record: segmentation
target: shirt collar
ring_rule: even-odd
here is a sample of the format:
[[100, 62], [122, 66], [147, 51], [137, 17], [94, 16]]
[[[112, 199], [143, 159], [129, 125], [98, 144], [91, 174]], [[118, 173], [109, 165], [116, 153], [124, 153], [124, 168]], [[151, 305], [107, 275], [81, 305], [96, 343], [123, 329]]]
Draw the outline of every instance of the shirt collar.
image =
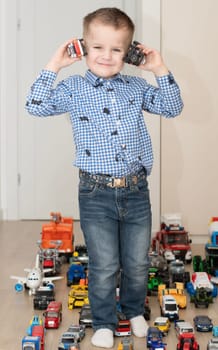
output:
[[109, 81], [111, 82], [116, 81], [120, 81], [124, 83], [128, 83], [128, 81], [124, 76], [119, 73], [114, 76], [113, 78], [107, 79], [102, 78], [97, 76], [94, 74], [89, 70], [88, 69], [85, 75], [85, 79], [95, 87], [101, 86], [105, 84], [104, 83]]

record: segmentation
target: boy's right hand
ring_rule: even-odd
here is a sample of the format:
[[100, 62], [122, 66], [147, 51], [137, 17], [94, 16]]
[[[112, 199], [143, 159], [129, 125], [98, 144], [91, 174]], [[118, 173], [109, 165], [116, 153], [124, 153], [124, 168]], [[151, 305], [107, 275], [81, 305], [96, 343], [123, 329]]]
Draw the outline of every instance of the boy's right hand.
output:
[[67, 48], [68, 46], [74, 39], [71, 39], [69, 40], [59, 47], [50, 60], [45, 67], [45, 70], [53, 71], [53, 72], [57, 73], [63, 68], [69, 66], [75, 62], [81, 60], [81, 57], [71, 58], [73, 57], [69, 56]]

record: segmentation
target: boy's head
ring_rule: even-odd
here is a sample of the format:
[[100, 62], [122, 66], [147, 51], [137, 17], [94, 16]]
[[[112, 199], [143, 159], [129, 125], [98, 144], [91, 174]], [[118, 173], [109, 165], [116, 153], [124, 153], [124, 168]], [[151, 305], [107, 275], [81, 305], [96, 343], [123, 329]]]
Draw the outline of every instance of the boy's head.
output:
[[88, 33], [90, 25], [94, 22], [98, 22], [102, 24], [102, 25], [111, 26], [115, 29], [124, 29], [128, 31], [129, 33], [129, 38], [128, 47], [132, 41], [133, 36], [135, 28], [135, 26], [133, 22], [129, 16], [124, 12], [117, 8], [113, 7], [106, 7], [104, 8], [97, 9], [97, 10], [86, 15], [83, 20], [83, 38], [84, 36], [85, 38]]
[[118, 73], [123, 67], [124, 63], [123, 59], [127, 51], [130, 44], [131, 44], [134, 32], [134, 24], [128, 15], [119, 9], [115, 8], [101, 8], [85, 16], [83, 22], [83, 38], [87, 53], [86, 62], [91, 71], [98, 76], [108, 79]]

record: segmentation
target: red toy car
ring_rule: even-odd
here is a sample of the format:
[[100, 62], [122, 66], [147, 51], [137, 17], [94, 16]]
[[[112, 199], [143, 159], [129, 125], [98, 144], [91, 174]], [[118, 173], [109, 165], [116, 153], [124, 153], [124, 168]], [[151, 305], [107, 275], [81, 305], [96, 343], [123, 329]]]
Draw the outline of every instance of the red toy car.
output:
[[191, 263], [192, 259], [192, 253], [190, 244], [192, 240], [189, 237], [188, 233], [181, 224], [180, 220], [178, 220], [178, 223], [175, 222], [164, 216], [160, 231], [157, 232], [155, 236], [152, 240], [152, 250], [161, 255], [169, 262], [174, 260], [179, 259], [187, 263]]
[[115, 330], [115, 335], [118, 336], [127, 336], [131, 335], [131, 328], [130, 321], [128, 320], [119, 320], [117, 328]]
[[45, 316], [45, 320], [44, 322], [45, 328], [59, 328], [60, 324], [62, 320], [62, 304], [61, 302], [53, 301], [51, 302], [50, 302], [46, 310], [43, 314], [44, 318]]
[[179, 341], [177, 345], [177, 350], [199, 350], [199, 345], [196, 340], [195, 335], [192, 333], [183, 333], [179, 335]]

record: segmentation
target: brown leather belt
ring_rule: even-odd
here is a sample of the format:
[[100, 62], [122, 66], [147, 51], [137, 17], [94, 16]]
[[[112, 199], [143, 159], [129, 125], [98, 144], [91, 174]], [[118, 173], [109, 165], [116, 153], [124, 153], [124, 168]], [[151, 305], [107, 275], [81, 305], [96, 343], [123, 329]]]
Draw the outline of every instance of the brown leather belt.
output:
[[90, 179], [97, 183], [107, 185], [108, 187], [115, 188], [123, 188], [128, 187], [132, 185], [136, 185], [141, 179], [145, 179], [147, 175], [146, 174], [146, 170], [143, 168], [136, 174], [124, 176], [119, 178], [108, 175], [100, 174], [92, 174], [85, 171], [80, 170], [79, 173], [80, 178], [83, 177]]

